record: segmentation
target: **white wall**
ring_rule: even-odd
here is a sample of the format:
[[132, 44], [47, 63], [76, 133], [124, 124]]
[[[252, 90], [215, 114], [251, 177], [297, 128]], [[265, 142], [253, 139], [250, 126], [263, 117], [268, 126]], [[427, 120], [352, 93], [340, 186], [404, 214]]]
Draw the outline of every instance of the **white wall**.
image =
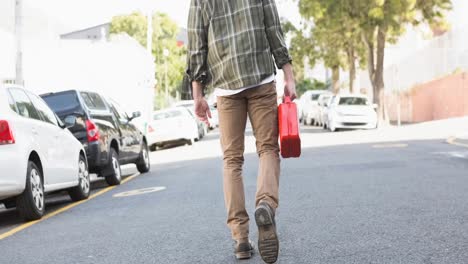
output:
[[15, 41], [13, 35], [4, 31], [0, 30], [0, 41], [1, 45], [0, 50], [0, 81], [3, 79], [13, 79], [15, 75]]
[[24, 50], [25, 56], [24, 65], [25, 87], [38, 94], [50, 92], [55, 92], [72, 89], [95, 91], [112, 98], [130, 112], [135, 111], [141, 111], [148, 120], [153, 109], [154, 88], [154, 65], [152, 55], [147, 53], [141, 45], [126, 35], [114, 37], [110, 42], [95, 42], [84, 40], [65, 40], [38, 45], [26, 45]]

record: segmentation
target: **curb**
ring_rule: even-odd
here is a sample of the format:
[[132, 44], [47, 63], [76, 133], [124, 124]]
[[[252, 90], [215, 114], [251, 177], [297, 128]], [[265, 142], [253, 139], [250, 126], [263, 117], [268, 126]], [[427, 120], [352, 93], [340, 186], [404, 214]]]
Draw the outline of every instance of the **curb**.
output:
[[447, 143], [453, 145], [457, 146], [464, 147], [468, 148], [468, 140], [464, 140], [456, 137], [451, 137], [447, 139]]

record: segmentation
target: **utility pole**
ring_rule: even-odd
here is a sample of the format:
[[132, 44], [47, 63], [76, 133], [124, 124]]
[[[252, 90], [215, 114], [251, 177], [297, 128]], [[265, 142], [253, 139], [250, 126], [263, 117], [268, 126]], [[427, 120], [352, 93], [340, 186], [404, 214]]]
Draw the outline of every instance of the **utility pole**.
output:
[[23, 73], [23, 55], [22, 51], [23, 49], [22, 44], [23, 32], [22, 27], [23, 29], [23, 25], [22, 18], [23, 20], [22, 9], [22, 4], [23, 6], [22, 0], [15, 0], [15, 28], [16, 50], [16, 78], [15, 82], [19, 85], [23, 85], [24, 84]]
[[168, 49], [164, 49], [163, 51], [163, 55], [165, 59], [164, 64], [165, 62], [165, 96], [166, 104], [169, 105], [169, 100], [168, 83], [168, 68], [167, 61], [170, 53]]

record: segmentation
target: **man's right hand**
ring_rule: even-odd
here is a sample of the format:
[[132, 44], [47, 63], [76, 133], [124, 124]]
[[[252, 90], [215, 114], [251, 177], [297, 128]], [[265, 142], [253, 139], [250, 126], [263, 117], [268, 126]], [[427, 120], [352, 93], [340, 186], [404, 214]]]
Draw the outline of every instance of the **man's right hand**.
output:
[[194, 110], [197, 117], [198, 118], [203, 122], [209, 126], [209, 122], [208, 118], [212, 118], [210, 108], [206, 100], [203, 96], [203, 85], [199, 82], [195, 81], [193, 82], [192, 83], [192, 92], [195, 105], [195, 109]]
[[194, 99], [195, 105], [195, 113], [198, 118], [208, 126], [210, 126], [208, 117], [209, 118], [212, 118], [210, 108], [207, 102], [204, 98]]

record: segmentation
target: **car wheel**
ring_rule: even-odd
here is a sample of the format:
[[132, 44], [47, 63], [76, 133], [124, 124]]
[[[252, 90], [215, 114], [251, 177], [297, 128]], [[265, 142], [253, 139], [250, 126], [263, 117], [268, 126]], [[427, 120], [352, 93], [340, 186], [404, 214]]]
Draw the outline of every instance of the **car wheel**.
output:
[[8, 209], [15, 208], [16, 206], [16, 199], [14, 198], [10, 199], [8, 199], [0, 202], [1, 203], [3, 203], [6, 209]]
[[38, 167], [33, 161], [29, 161], [27, 170], [26, 185], [24, 192], [19, 196], [18, 196], [16, 201], [17, 209], [21, 217], [22, 217], [26, 220], [36, 220], [41, 218], [44, 214], [45, 210], [44, 193], [44, 189], [42, 177], [41, 172]]
[[69, 195], [73, 201], [77, 201], [84, 200], [88, 198], [90, 193], [90, 177], [88, 168], [86, 160], [83, 155], [80, 155], [78, 166], [79, 168], [78, 172], [79, 178], [79, 182], [78, 186], [72, 188], [68, 191]]
[[115, 149], [111, 148], [110, 151], [110, 160], [104, 174], [106, 182], [110, 185], [120, 185], [121, 181], [121, 171], [119, 158], [118, 154]]
[[157, 147], [155, 143], [153, 146], [152, 144], [149, 148], [151, 152], [157, 151]]
[[146, 142], [143, 142], [141, 151], [139, 157], [139, 158], [136, 164], [137, 168], [140, 173], [146, 173], [150, 171], [150, 160], [148, 148]]

